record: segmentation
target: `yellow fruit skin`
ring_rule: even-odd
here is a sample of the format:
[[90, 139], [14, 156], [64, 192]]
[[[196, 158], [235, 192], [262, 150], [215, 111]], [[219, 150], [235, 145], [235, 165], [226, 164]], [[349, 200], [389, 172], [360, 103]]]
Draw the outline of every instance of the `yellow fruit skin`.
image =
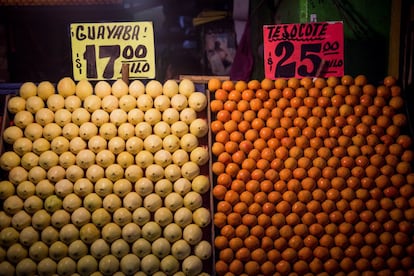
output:
[[26, 82], [24, 83], [23, 83], [19, 90], [19, 94], [22, 98], [26, 99], [32, 96], [36, 96], [37, 94], [37, 86], [32, 82]]
[[84, 79], [78, 82], [75, 89], [75, 94], [83, 101], [87, 97], [93, 94], [93, 88], [91, 84], [88, 80]]
[[40, 82], [37, 88], [37, 95], [43, 99], [44, 100], [48, 99], [48, 97], [54, 94], [55, 94], [55, 88], [51, 82], [47, 81], [43, 81], [41, 82]]
[[64, 77], [58, 82], [57, 87], [58, 94], [59, 94], [66, 98], [67, 97], [75, 94], [76, 92], [76, 85], [74, 81], [69, 77]]

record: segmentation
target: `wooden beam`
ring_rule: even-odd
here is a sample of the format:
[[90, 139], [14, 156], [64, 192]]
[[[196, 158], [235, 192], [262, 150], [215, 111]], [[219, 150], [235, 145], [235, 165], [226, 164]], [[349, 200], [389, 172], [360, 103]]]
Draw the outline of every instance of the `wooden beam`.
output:
[[208, 83], [209, 80], [213, 78], [216, 78], [222, 81], [226, 80], [230, 80], [230, 77], [228, 76], [219, 76], [201, 75], [180, 75], [179, 78], [180, 80], [184, 79], [188, 79], [195, 82], [202, 83]]

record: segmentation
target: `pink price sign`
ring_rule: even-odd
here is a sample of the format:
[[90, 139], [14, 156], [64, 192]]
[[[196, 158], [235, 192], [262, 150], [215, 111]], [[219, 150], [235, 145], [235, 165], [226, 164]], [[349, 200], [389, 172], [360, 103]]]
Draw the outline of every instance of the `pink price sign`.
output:
[[343, 22], [313, 22], [315, 23], [291, 24], [263, 25], [264, 47], [264, 55], [265, 77], [270, 79], [283, 78], [289, 78], [344, 76], [344, 67]]

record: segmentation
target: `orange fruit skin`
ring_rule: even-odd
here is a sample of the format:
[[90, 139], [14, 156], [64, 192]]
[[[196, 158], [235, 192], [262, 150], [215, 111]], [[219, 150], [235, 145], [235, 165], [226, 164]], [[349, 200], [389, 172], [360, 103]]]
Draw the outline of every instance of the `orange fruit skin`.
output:
[[235, 86], [234, 82], [230, 80], [224, 80], [222, 83], [222, 84], [221, 88], [229, 92], [233, 90]]
[[218, 260], [215, 264], [215, 269], [217, 274], [220, 275], [224, 275], [229, 271], [229, 267], [227, 263], [222, 260]]
[[218, 89], [221, 88], [222, 84], [221, 85], [221, 80], [220, 80], [217, 78], [213, 78], [209, 79], [207, 87], [210, 92], [214, 92]]
[[[226, 221], [227, 217], [224, 213], [218, 212], [217, 211], [214, 215], [213, 221], [215, 226], [220, 228], [226, 225]], [[222, 244], [223, 248], [227, 245]], [[217, 241], [220, 242], [220, 240]], [[223, 242], [222, 240], [221, 242]]]
[[243, 247], [243, 240], [239, 237], [235, 237], [231, 239], [230, 239], [229, 243], [229, 247], [235, 252], [236, 252]]
[[260, 271], [260, 264], [258, 262], [254, 261], [248, 261], [245, 265], [244, 271], [245, 271], [247, 275], [252, 276], [257, 275]]
[[227, 188], [225, 186], [221, 185], [215, 185], [212, 192], [214, 197], [214, 198], [220, 200], [224, 200], [225, 195], [227, 191]]
[[214, 99], [217, 100], [222, 101], [224, 103], [228, 98], [228, 91], [227, 91], [223, 89], [219, 88], [220, 89], [216, 89], [214, 93]]
[[257, 80], [251, 80], [249, 81], [248, 81], [247, 85], [248, 89], [255, 90], [260, 89], [261, 85], [261, 83]]
[[221, 250], [219, 254], [219, 259], [227, 263], [228, 264], [233, 261], [234, 255], [234, 251], [229, 248], [225, 248]]
[[240, 275], [242, 274], [244, 270], [243, 266], [243, 262], [237, 259], [233, 259], [229, 265], [229, 272], [233, 273], [235, 275]]
[[247, 83], [245, 81], [239, 80], [241, 81], [237, 81], [235, 84], [235, 90], [240, 91], [238, 92], [242, 92], [247, 89]]

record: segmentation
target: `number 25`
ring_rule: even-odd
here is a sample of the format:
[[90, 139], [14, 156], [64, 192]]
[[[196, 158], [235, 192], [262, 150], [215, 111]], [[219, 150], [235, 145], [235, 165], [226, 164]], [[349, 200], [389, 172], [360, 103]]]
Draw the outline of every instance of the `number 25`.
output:
[[[295, 76], [296, 66], [296, 62], [285, 63], [293, 55], [294, 51], [294, 44], [288, 41], [285, 41], [278, 44], [275, 49], [275, 55], [281, 58], [276, 65], [275, 76], [277, 78], [282, 77], [289, 78]], [[300, 60], [301, 62], [308, 59], [312, 62], [313, 67], [311, 71], [308, 71], [308, 67], [303, 64], [298, 67], [298, 75], [303, 77], [310, 76], [315, 76], [320, 65], [322, 60], [319, 56], [311, 53], [320, 53], [321, 49], [321, 44], [320, 43], [316, 44], [302, 44], [300, 50]]]

